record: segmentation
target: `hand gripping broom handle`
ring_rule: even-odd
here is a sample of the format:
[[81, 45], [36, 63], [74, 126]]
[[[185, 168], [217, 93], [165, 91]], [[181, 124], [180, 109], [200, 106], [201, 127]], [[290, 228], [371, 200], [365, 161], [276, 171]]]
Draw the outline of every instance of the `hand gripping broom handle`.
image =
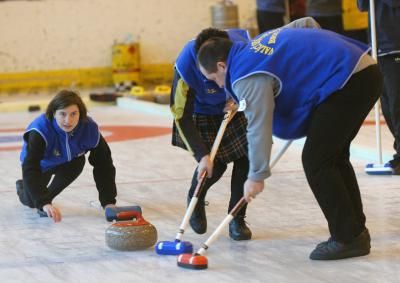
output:
[[[204, 255], [209, 246], [218, 238], [221, 233], [225, 228], [237, 214], [246, 203], [247, 203], [244, 197], [242, 197], [235, 206], [223, 220], [220, 224], [210, 236], [198, 251], [197, 254], [202, 255]], [[288, 140], [283, 146], [274, 158], [270, 163], [270, 169], [272, 169], [285, 152], [292, 142], [292, 140]]]
[[[198, 198], [204, 187], [204, 184], [206, 180], [207, 174], [208, 173], [204, 172], [199, 180], [186, 212], [183, 219], [178, 232], [176, 236], [176, 240], [181, 241], [183, 236], [183, 234], [188, 225], [189, 220], [191, 216], [198, 201]], [[230, 110], [225, 114], [212, 147], [210, 154], [210, 159], [213, 163], [214, 160], [221, 142], [225, 131], [228, 124], [233, 118], [237, 111], [235, 108], [234, 110]]]

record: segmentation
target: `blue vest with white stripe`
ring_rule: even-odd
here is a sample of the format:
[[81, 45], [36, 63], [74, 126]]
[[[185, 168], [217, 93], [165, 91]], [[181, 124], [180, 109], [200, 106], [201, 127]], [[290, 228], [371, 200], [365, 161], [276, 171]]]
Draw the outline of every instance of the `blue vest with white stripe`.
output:
[[100, 133], [97, 125], [89, 116], [86, 121], [81, 120], [72, 132], [67, 133], [59, 127], [55, 119], [51, 120], [46, 118], [45, 114], [42, 114], [33, 121], [27, 128], [23, 136], [24, 142], [20, 156], [21, 162], [24, 162], [27, 152], [28, 133], [31, 131], [35, 131], [41, 135], [46, 144], [44, 156], [40, 163], [42, 172], [48, 171], [50, 169], [62, 164], [70, 161], [75, 158], [84, 154], [89, 150], [97, 146], [100, 137]]
[[280, 87], [275, 99], [275, 107], [273, 121], [273, 134], [279, 138], [288, 139], [295, 139], [305, 136], [309, 125], [313, 109], [325, 100], [333, 93], [343, 87], [351, 76], [362, 55], [369, 50], [368, 46], [360, 42], [329, 31], [317, 29], [300, 29], [284, 28], [268, 31], [258, 36], [249, 43], [233, 43], [227, 61], [226, 88], [233, 96], [236, 101], [240, 101], [240, 94], [234, 94], [233, 86], [237, 81], [257, 73], [263, 73], [273, 77], [279, 81]]
[[[187, 85], [196, 92], [195, 98], [194, 113], [208, 115], [223, 115], [223, 111], [227, 98], [224, 88], [220, 88], [215, 82], [207, 79], [202, 75], [197, 66], [196, 62], [197, 60], [195, 50], [195, 40], [188, 42], [179, 55], [175, 63], [175, 67], [180, 76]], [[240, 29], [232, 29], [227, 31], [230, 39], [235, 42], [239, 41], [246, 42], [250, 39], [247, 31]]]

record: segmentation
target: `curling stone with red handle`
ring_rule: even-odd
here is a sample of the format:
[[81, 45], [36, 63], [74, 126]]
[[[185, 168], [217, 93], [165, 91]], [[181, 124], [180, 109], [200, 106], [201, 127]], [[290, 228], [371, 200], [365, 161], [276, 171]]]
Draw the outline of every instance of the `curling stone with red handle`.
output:
[[106, 229], [105, 233], [105, 237], [107, 246], [113, 249], [123, 251], [128, 251], [144, 249], [148, 248], [152, 246], [156, 243], [157, 239], [157, 231], [154, 225], [146, 221], [140, 213], [136, 211], [135, 220], [129, 221], [122, 221], [114, 223], [110, 227]]

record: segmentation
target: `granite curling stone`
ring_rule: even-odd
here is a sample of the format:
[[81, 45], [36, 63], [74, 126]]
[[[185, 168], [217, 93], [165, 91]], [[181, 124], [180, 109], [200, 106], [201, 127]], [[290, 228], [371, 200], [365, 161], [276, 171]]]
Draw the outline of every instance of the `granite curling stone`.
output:
[[105, 237], [107, 246], [114, 250], [127, 251], [139, 250], [148, 248], [154, 245], [157, 241], [157, 231], [155, 226], [145, 220], [139, 212], [135, 220], [129, 221], [122, 221], [114, 223], [106, 229], [105, 233]]

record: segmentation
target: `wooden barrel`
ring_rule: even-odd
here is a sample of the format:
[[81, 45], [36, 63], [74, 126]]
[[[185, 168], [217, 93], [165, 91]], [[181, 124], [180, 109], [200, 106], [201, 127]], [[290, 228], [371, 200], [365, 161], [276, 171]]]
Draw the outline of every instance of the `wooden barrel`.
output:
[[223, 2], [222, 2], [212, 6], [211, 5], [212, 21], [212, 26], [216, 28], [221, 29], [238, 28], [239, 26], [238, 11], [238, 6], [236, 5]]

